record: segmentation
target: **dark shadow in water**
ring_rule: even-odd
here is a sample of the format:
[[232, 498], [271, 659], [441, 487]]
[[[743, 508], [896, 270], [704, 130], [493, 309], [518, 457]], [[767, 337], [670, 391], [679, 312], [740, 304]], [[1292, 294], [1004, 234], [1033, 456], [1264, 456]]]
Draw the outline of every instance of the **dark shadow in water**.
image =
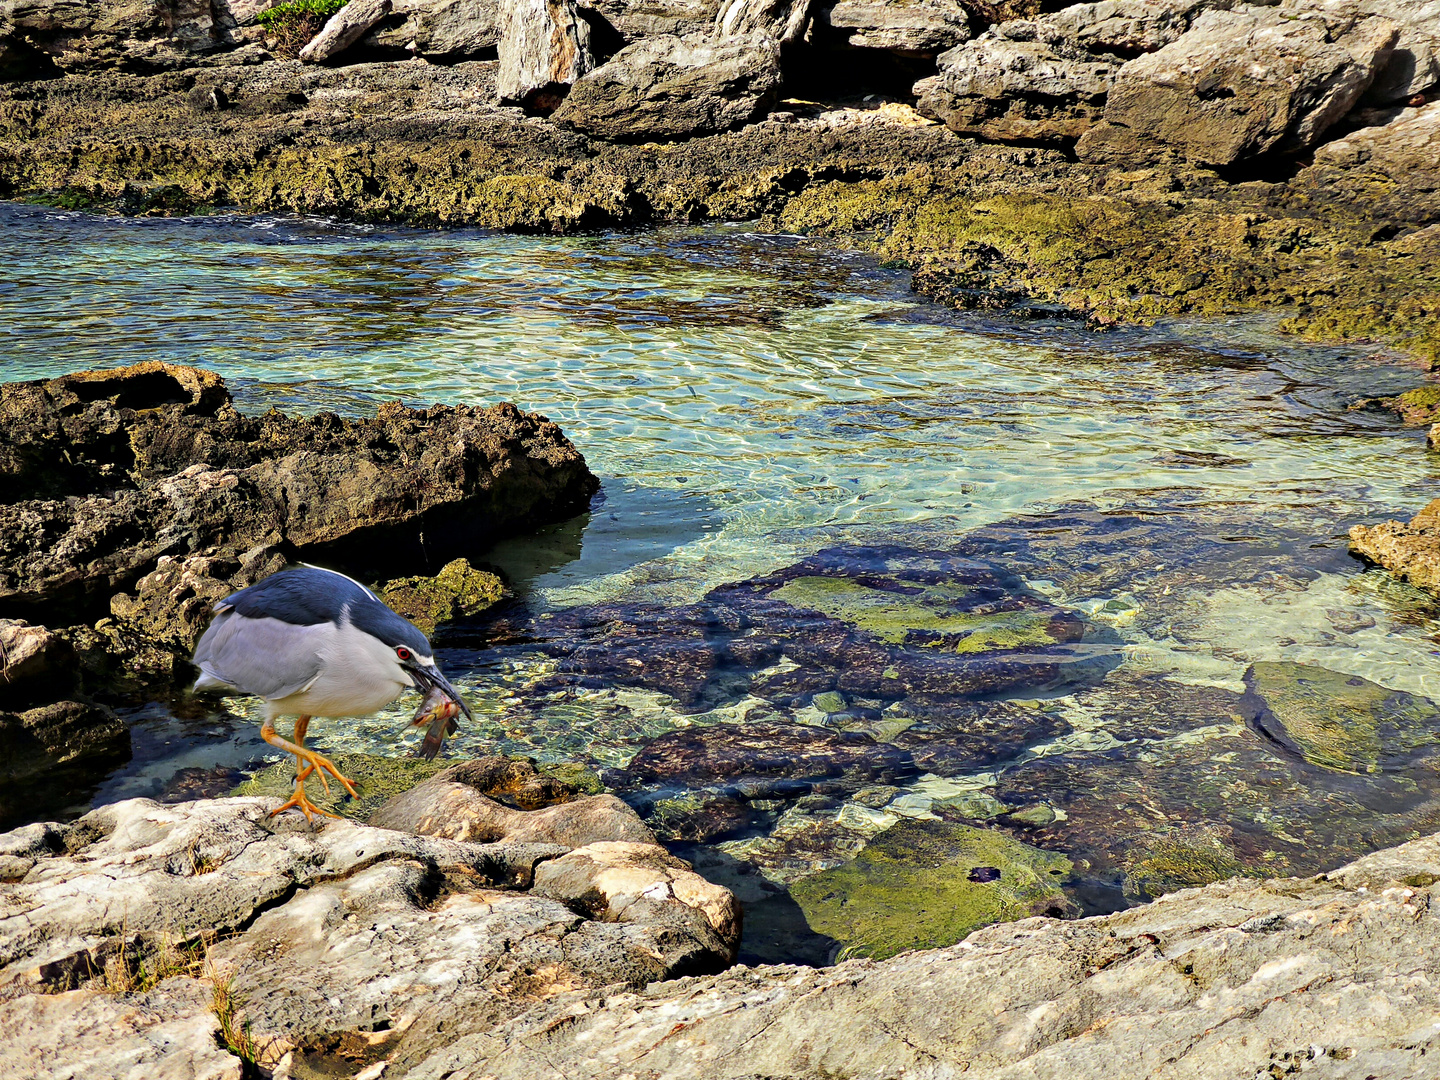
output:
[[486, 561], [505, 576], [521, 599], [538, 589], [566, 587], [622, 571], [660, 557], [722, 527], [723, 515], [702, 493], [640, 487], [622, 478], [607, 478], [586, 513], [529, 534], [499, 542], [486, 554]]
[[738, 962], [747, 965], [784, 963], [820, 967], [833, 963], [842, 943], [812, 929], [803, 911], [788, 893], [763, 878], [758, 867], [711, 846], [685, 842], [672, 842], [665, 845], [673, 854], [689, 862], [703, 878], [729, 890], [742, 900], [743, 920]]

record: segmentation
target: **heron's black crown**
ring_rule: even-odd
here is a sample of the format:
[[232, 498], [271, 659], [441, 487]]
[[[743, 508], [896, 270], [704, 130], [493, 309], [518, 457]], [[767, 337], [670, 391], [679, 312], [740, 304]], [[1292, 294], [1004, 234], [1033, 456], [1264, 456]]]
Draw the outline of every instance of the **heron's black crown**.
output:
[[350, 624], [393, 648], [403, 645], [419, 656], [428, 657], [434, 655], [429, 641], [418, 628], [385, 605], [373, 592], [344, 575], [317, 567], [303, 566], [278, 572], [253, 585], [228, 596], [215, 607], [217, 611], [229, 607], [245, 618], [273, 618], [292, 625], [311, 626], [327, 622], [339, 624], [347, 611]]

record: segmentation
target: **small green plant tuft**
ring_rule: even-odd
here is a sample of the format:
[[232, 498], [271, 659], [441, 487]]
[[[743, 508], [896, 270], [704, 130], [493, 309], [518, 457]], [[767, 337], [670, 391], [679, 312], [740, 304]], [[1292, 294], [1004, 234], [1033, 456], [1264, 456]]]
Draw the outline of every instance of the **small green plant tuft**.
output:
[[273, 51], [283, 57], [294, 58], [323, 27], [328, 19], [345, 6], [346, 0], [286, 0], [282, 3], [259, 14], [258, 21], [274, 41]]
[[175, 976], [197, 977], [203, 965], [205, 946], [202, 941], [180, 942], [166, 936], [148, 948], [138, 940], [133, 947], [123, 946], [106, 961], [102, 975], [105, 989], [111, 993], [146, 993], [158, 983]]
[[235, 989], [233, 975], [227, 978], [212, 970], [209, 974], [213, 989], [211, 1009], [219, 1024], [219, 1037], [224, 1047], [232, 1054], [239, 1058], [247, 1070], [255, 1071], [260, 1055], [260, 1048], [251, 1031], [251, 1021], [242, 1017], [240, 1012], [245, 1000]]

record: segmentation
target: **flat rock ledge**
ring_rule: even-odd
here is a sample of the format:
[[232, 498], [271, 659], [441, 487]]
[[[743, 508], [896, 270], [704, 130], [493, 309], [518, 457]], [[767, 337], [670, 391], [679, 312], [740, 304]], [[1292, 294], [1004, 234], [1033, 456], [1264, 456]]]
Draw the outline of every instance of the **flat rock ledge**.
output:
[[517, 841], [502, 829], [496, 843], [468, 843], [332, 819], [311, 827], [294, 813], [270, 820], [273, 798], [230, 798], [167, 806], [140, 799], [111, 804], [68, 824], [35, 824], [0, 836], [0, 1035], [5, 1045], [0, 1077], [151, 1077], [348, 1076], [389, 1059], [425, 1059], [465, 1034], [482, 1032], [556, 994], [607, 987], [636, 989], [656, 980], [720, 970], [732, 961], [739, 934], [739, 907], [727, 891], [705, 881], [658, 846], [629, 808], [603, 795], [548, 808], [567, 813], [573, 845]]
[[735, 900], [648, 842], [595, 839], [634, 826], [623, 808], [568, 801], [573, 821], [594, 823], [580, 847], [503, 839], [480, 845], [330, 820], [313, 830], [297, 818], [266, 819], [274, 800], [240, 798], [164, 806], [143, 799], [116, 803], [68, 824], [37, 824], [0, 836], [0, 1077], [355, 1077], [417, 1080], [813, 1077], [1232, 1077], [1310, 1075], [1339, 1078], [1433, 1076], [1440, 1037], [1440, 835], [1419, 839], [1310, 879], [1233, 879], [1109, 916], [1075, 921], [1035, 918], [987, 927], [953, 947], [817, 969], [786, 966], [723, 969], [739, 928]]

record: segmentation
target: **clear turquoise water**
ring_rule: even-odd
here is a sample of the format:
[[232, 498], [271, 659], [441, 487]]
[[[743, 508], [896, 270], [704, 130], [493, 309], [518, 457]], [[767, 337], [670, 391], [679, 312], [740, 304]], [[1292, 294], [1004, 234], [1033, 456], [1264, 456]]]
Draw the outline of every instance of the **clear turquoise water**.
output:
[[[1313, 539], [1315, 572], [1218, 588], [1198, 570], [1184, 597], [1164, 575], [1139, 576], [1111, 594], [1075, 595], [1032, 572], [1034, 587], [1113, 626], [1124, 640], [1128, 670], [1237, 689], [1247, 663], [1268, 659], [1306, 660], [1416, 693], [1440, 694], [1435, 622], [1421, 596], [1339, 555], [1349, 525], [1411, 513], [1436, 493], [1437, 458], [1387, 416], [1346, 410], [1354, 398], [1413, 387], [1421, 373], [1377, 349], [1308, 347], [1274, 334], [1263, 317], [1183, 323], [1094, 335], [1065, 322], [1009, 322], [942, 311], [908, 293], [906, 275], [821, 242], [725, 227], [572, 238], [369, 230], [320, 221], [261, 218], [122, 220], [11, 206], [0, 211], [0, 379], [22, 379], [156, 358], [211, 367], [226, 376], [242, 407], [366, 412], [385, 399], [479, 403], [508, 400], [557, 420], [604, 481], [603, 499], [584, 520], [504, 544], [490, 555], [534, 611], [625, 599], [686, 604], [715, 586], [779, 568], [829, 543], [956, 538], [979, 526], [1066, 505], [1150, 509], [1182, 517], [1287, 528]], [[444, 659], [472, 694], [480, 721], [456, 738], [457, 752], [499, 749], [622, 765], [643, 739], [678, 725], [743, 716], [753, 703], [729, 702], [699, 716], [654, 692], [608, 687], [566, 696], [538, 714], [527, 695], [549, 662], [535, 654], [452, 649]], [[157, 707], [136, 717], [136, 759], [92, 797], [155, 793], [179, 767], [249, 762], [264, 755], [251, 726], [216, 719], [179, 724]], [[322, 747], [397, 752], [406, 703], [377, 717], [312, 729]], [[1168, 635], [1137, 628], [1136, 613], [1161, 604], [1178, 611]]]

